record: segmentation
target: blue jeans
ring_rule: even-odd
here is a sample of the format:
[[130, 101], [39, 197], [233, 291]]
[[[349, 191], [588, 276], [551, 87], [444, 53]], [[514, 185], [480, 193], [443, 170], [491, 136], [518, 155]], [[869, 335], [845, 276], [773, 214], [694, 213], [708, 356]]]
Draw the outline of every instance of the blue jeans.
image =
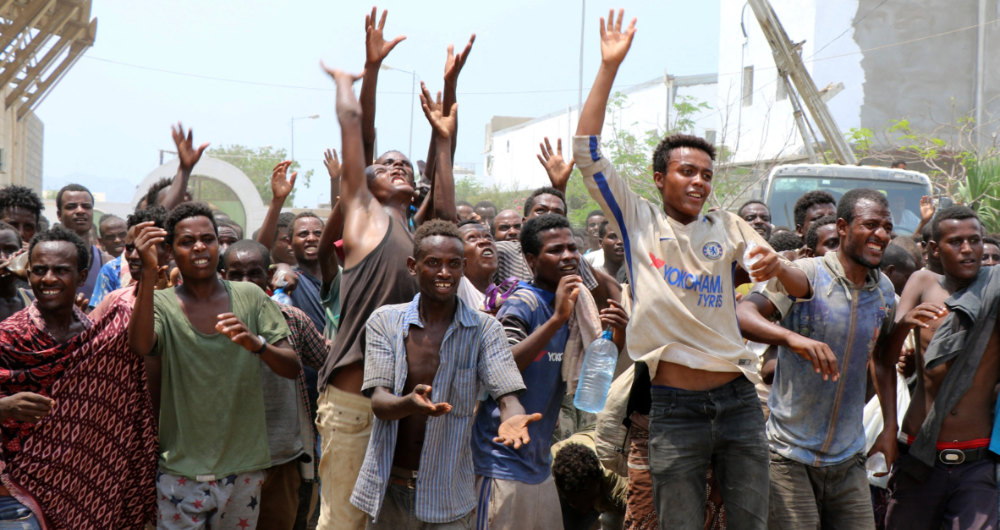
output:
[[762, 529], [767, 527], [769, 478], [767, 445], [764, 428], [764, 418], [754, 386], [744, 376], [722, 386], [708, 391], [691, 391], [653, 385], [651, 389], [649, 456], [659, 527], [674, 529], [702, 529], [704, 524], [706, 495], [706, 474], [710, 465], [719, 485], [729, 530]]
[[12, 496], [0, 496], [0, 530], [40, 530], [41, 527], [34, 515], [29, 509]]

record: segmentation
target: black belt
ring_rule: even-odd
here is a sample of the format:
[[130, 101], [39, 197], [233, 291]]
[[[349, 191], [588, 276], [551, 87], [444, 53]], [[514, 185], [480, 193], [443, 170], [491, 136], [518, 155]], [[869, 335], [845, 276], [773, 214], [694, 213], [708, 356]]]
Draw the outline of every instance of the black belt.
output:
[[[989, 458], [993, 458], [993, 454], [990, 450], [988, 446], [970, 449], [946, 449], [938, 450], [936, 458], [938, 462], [948, 465], [956, 465], [973, 462]], [[909, 453], [909, 445], [899, 441], [900, 455]]]

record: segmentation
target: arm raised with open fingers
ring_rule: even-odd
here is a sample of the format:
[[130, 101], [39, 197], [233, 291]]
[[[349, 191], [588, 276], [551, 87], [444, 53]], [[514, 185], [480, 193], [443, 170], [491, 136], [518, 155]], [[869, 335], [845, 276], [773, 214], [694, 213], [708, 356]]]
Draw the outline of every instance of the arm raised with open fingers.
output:
[[567, 185], [573, 169], [575, 162], [571, 159], [567, 161], [563, 156], [561, 142], [561, 138], [557, 140], [557, 145], [555, 150], [553, 151], [549, 138], [545, 137], [539, 145], [541, 151], [537, 158], [546, 171], [550, 181], [553, 187], [565, 193]]

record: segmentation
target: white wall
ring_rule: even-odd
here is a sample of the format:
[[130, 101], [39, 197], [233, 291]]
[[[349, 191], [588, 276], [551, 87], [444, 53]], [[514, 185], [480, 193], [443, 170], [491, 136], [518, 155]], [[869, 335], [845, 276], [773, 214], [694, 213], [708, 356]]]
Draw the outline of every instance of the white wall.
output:
[[[547, 135], [554, 148], [559, 137], [563, 142], [563, 153], [566, 158], [571, 156], [570, 142], [578, 121], [578, 111], [575, 106], [512, 127], [493, 132], [492, 149], [485, 154], [487, 171], [494, 184], [504, 189], [530, 189], [548, 185], [548, 177], [536, 156], [540, 153], [539, 144]], [[614, 118], [615, 126], [626, 129], [643, 139], [647, 130], [663, 130], [667, 114], [667, 88], [662, 76], [623, 91], [627, 96], [627, 100], [620, 113]], [[682, 76], [674, 78], [676, 97], [691, 96], [697, 101], [708, 103], [713, 108], [692, 115], [696, 135], [705, 136], [706, 130], [720, 130], [719, 113], [715, 110], [716, 86], [714, 82], [705, 82], [688, 86], [691, 81], [704, 81], [704, 76]], [[609, 115], [603, 134], [607, 135], [611, 133], [612, 119]], [[669, 117], [672, 123], [676, 117], [672, 109]]]

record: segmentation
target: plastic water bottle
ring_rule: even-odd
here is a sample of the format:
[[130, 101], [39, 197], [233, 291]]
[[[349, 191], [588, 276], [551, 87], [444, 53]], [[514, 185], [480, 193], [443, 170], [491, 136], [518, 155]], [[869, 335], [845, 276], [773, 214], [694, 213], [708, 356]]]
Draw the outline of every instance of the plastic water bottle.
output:
[[619, 353], [617, 346], [611, 341], [612, 333], [609, 329], [604, 331], [600, 337], [592, 342], [587, 348], [580, 376], [574, 398], [574, 406], [578, 409], [588, 412], [595, 413], [600, 412], [604, 407], [612, 380]]
[[272, 300], [278, 303], [286, 305], [292, 305], [292, 301], [289, 295], [285, 292], [283, 287], [282, 287], [274, 290], [274, 291], [271, 297]]
[[745, 265], [748, 269], [752, 267], [760, 258], [760, 256], [751, 256], [750, 253], [758, 246], [755, 241], [749, 241], [746, 245], [745, 251], [743, 256], [743, 260]]

